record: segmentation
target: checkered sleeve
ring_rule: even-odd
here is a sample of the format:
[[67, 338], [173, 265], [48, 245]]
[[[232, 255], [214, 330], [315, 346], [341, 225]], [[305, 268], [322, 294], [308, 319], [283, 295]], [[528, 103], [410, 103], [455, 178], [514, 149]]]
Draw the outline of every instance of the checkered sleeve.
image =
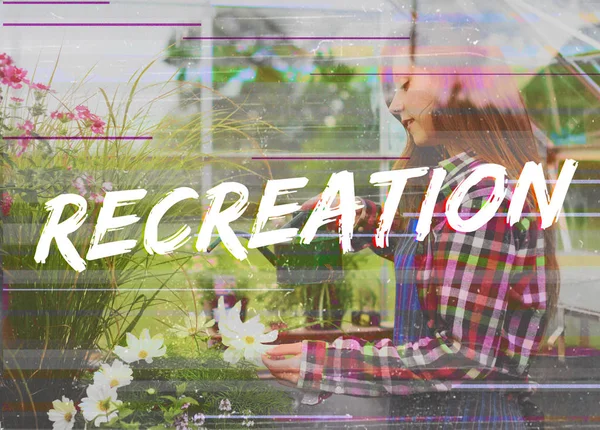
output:
[[[399, 395], [431, 390], [442, 391], [450, 389], [454, 383], [489, 377], [497, 371], [496, 363], [501, 347], [510, 350], [508, 355], [515, 353], [522, 361], [515, 373], [523, 371], [531, 350], [535, 348], [540, 309], [529, 312], [512, 312], [506, 317], [509, 292], [513, 285], [521, 285], [520, 298], [533, 291], [539, 299], [543, 294], [541, 279], [521, 279], [518, 274], [535, 272], [543, 262], [536, 253], [540, 250], [539, 229], [533, 225], [525, 232], [532, 239], [521, 241], [521, 249], [516, 249], [513, 231], [517, 225], [510, 227], [502, 213], [506, 209], [503, 204], [497, 215], [482, 228], [466, 233], [456, 231], [448, 225], [446, 218], [435, 226], [419, 266], [426, 268], [418, 271], [420, 302], [429, 320], [432, 337], [421, 338], [417, 342], [394, 346], [388, 338], [376, 344], [368, 344], [355, 339], [340, 338], [331, 344], [319, 341], [304, 341], [298, 386], [305, 389], [360, 396]], [[476, 212], [487, 202], [494, 186], [478, 186], [471, 190], [461, 208], [461, 217], [466, 218]], [[510, 318], [507, 325], [516, 331], [507, 337], [503, 330], [505, 318]], [[521, 266], [514, 271], [515, 262], [522, 265], [533, 264], [525, 272]]]

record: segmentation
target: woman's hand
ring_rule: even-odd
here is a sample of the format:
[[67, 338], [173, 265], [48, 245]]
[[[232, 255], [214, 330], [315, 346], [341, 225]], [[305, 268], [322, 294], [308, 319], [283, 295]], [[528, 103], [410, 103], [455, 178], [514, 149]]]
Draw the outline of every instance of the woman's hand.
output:
[[262, 356], [262, 361], [274, 377], [282, 384], [296, 387], [299, 379], [300, 368], [302, 349], [302, 342], [278, 345]]

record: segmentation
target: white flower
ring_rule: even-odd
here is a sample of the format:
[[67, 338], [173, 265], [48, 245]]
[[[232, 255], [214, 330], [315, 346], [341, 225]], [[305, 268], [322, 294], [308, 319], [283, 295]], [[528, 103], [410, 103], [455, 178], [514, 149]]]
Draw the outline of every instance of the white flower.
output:
[[117, 393], [116, 388], [111, 388], [105, 385], [89, 385], [86, 392], [88, 397], [82, 399], [80, 405], [84, 418], [88, 421], [94, 421], [94, 425], [98, 427], [102, 423], [108, 422], [118, 415], [117, 408], [123, 403], [117, 399]]
[[192, 418], [193, 425], [200, 426], [204, 425], [205, 421], [205, 415], [201, 413], [196, 413]]
[[49, 420], [53, 422], [53, 430], [71, 430], [74, 426], [76, 411], [73, 401], [62, 395], [62, 400], [55, 400], [52, 402], [53, 408], [48, 411]]
[[120, 360], [114, 360], [112, 366], [105, 363], [102, 364], [100, 370], [94, 373], [94, 385], [106, 385], [110, 388], [119, 388], [130, 384], [133, 378], [133, 371], [127, 364], [123, 364]]
[[232, 410], [231, 401], [230, 403], [229, 399], [222, 399], [220, 402], [219, 407], [218, 407], [220, 411], [226, 411], [228, 412]]
[[163, 344], [163, 340], [161, 335], [157, 335], [151, 338], [148, 329], [143, 329], [139, 338], [139, 339], [130, 333], [126, 333], [127, 341], [127, 347], [116, 346], [114, 351], [121, 359], [127, 363], [131, 363], [140, 360], [144, 360], [148, 363], [152, 363], [154, 358], [162, 356], [167, 352]]
[[181, 338], [192, 336], [197, 336], [202, 332], [206, 333], [206, 330], [214, 325], [216, 323], [212, 318], [209, 322], [205, 313], [203, 312], [197, 314], [193, 312], [188, 312], [188, 318], [184, 320], [184, 326], [175, 324], [170, 330], [172, 332], [177, 336]]
[[334, 116], [329, 115], [324, 118], [324, 122], [327, 127], [335, 127], [336, 123], [336, 120]]
[[332, 101], [331, 106], [334, 112], [337, 113], [338, 113], [343, 109], [344, 105], [343, 101], [339, 99], [336, 99]]
[[244, 426], [248, 427], [252, 427], [254, 426], [254, 422], [255, 421], [251, 420], [252, 416], [252, 413], [249, 409], [243, 416], [242, 414], [243, 421], [241, 425]]
[[230, 363], [235, 364], [243, 357], [247, 360], [260, 365], [261, 361], [261, 356], [272, 346], [263, 344], [277, 340], [278, 335], [277, 329], [265, 334], [265, 326], [259, 322], [259, 315], [246, 322], [242, 322], [240, 316], [241, 302], [239, 302], [230, 310], [225, 309], [224, 300], [222, 296], [218, 301], [219, 325], [219, 331], [221, 332], [223, 345], [229, 346], [224, 353], [224, 360]]

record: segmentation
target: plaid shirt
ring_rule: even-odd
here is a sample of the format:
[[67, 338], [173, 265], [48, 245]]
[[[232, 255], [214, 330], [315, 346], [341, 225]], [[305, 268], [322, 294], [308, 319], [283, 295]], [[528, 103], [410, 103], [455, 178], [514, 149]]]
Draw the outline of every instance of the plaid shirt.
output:
[[[402, 395], [428, 391], [446, 391], [468, 381], [507, 379], [525, 381], [532, 352], [537, 350], [544, 329], [546, 304], [545, 279], [544, 235], [535, 218], [525, 218], [511, 227], [506, 221], [506, 213], [512, 193], [507, 188], [506, 197], [496, 215], [483, 227], [471, 233], [459, 233], [449, 226], [444, 215], [446, 201], [452, 191], [480, 164], [472, 152], [466, 152], [441, 162], [440, 166], [448, 172], [436, 205], [430, 233], [418, 246], [415, 257], [416, 280], [421, 308], [427, 320], [432, 335], [411, 343], [395, 345], [387, 338], [373, 345], [357, 339], [341, 337], [331, 344], [321, 341], [304, 340], [298, 388], [331, 393], [365, 396]], [[469, 191], [461, 207], [462, 219], [474, 214], [486, 203], [493, 190], [493, 180], [487, 178]], [[369, 203], [371, 227], [376, 226], [374, 212], [375, 205]], [[531, 212], [526, 205], [523, 212]]]

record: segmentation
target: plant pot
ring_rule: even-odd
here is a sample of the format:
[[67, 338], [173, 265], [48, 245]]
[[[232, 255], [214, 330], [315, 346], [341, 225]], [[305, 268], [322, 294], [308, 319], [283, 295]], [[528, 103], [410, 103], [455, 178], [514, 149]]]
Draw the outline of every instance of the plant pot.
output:
[[285, 329], [289, 326], [285, 323], [280, 321], [276, 322], [271, 322], [269, 325], [271, 329], [272, 330], [276, 330], [280, 331]]
[[379, 312], [371, 311], [352, 311], [352, 315], [351, 317], [353, 325], [363, 327], [379, 327], [381, 323], [381, 315]]
[[325, 284], [316, 284], [304, 286], [306, 300], [304, 304], [307, 327], [314, 330], [324, 329], [340, 329], [345, 310], [341, 308], [337, 295], [336, 286], [335, 282]]
[[345, 312], [343, 309], [330, 309], [321, 312], [317, 310], [305, 312], [307, 325], [314, 322], [314, 324], [308, 325], [307, 328], [313, 330], [340, 330]]
[[341, 251], [338, 238], [332, 238], [315, 237], [310, 244], [301, 244], [297, 241], [286, 243], [274, 244], [274, 250], [278, 284], [295, 285], [310, 285], [336, 282], [343, 279], [344, 275]]

